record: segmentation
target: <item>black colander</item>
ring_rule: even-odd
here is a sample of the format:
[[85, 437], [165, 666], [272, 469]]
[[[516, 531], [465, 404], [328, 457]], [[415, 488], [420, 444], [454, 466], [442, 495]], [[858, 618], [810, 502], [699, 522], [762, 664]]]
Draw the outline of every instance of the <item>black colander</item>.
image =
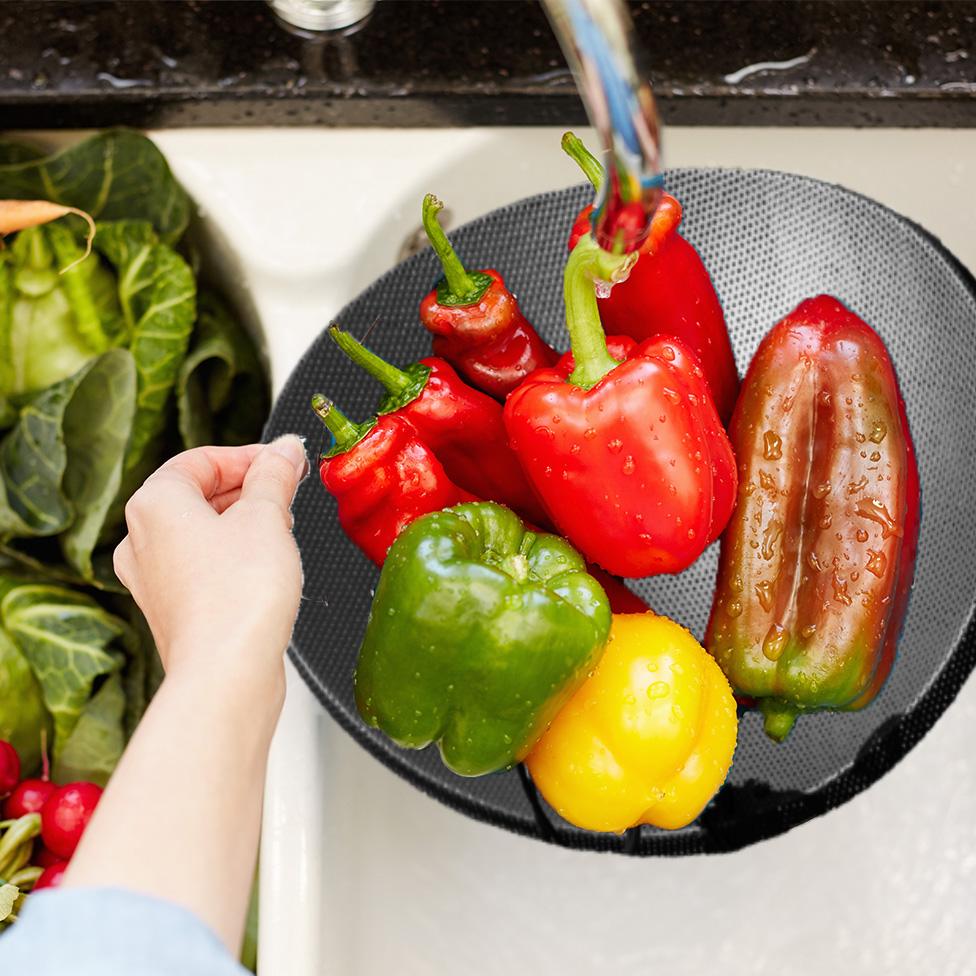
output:
[[[701, 251], [722, 301], [741, 373], [767, 330], [802, 299], [825, 291], [836, 295], [880, 332], [897, 366], [918, 455], [924, 507], [915, 584], [893, 674], [874, 704], [859, 713], [818, 714], [801, 720], [784, 745], [766, 739], [758, 714], [744, 714], [729, 780], [695, 824], [671, 833], [644, 826], [618, 836], [585, 832], [566, 824], [545, 804], [521, 769], [474, 779], [458, 778], [443, 766], [436, 750], [405, 751], [362, 723], [354, 707], [352, 675], [378, 572], [345, 537], [337, 521], [335, 505], [314, 475], [301, 486], [295, 504], [295, 527], [305, 570], [304, 596], [291, 647], [292, 659], [315, 694], [344, 728], [381, 761], [428, 794], [477, 819], [568, 847], [669, 855], [732, 850], [785, 831], [844, 802], [879, 778], [914, 746], [954, 698], [976, 661], [973, 615], [976, 590], [976, 519], [972, 501], [976, 472], [972, 435], [976, 410], [976, 281], [935, 239], [918, 226], [872, 200], [833, 185], [779, 172], [681, 168], [667, 173], [667, 187], [684, 205], [683, 233]], [[459, 252], [471, 267], [495, 266], [518, 296], [525, 314], [547, 340], [565, 349], [561, 282], [568, 232], [577, 210], [593, 198], [588, 185], [536, 196], [493, 212], [451, 233]], [[430, 353], [429, 334], [418, 324], [417, 303], [441, 273], [429, 248], [384, 275], [336, 317], [343, 328], [360, 335], [378, 318], [369, 343], [383, 357], [402, 365]], [[276, 404], [266, 432], [268, 439], [288, 431], [305, 435], [313, 455], [326, 445], [326, 433], [308, 406], [312, 391], [323, 390], [355, 419], [373, 411], [380, 389], [347, 361], [323, 331], [301, 361]], [[632, 586], [653, 609], [679, 620], [701, 639], [711, 604], [717, 559], [717, 545], [680, 576], [635, 581]]]

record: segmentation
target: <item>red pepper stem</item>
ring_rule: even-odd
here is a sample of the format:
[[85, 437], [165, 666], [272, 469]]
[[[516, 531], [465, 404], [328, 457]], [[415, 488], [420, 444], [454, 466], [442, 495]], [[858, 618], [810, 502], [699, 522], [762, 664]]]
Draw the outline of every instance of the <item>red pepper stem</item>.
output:
[[334, 437], [336, 446], [341, 452], [355, 444], [362, 436], [361, 430], [354, 424], [326, 397], [319, 393], [312, 395], [311, 403], [313, 411], [317, 414], [324, 424]]
[[561, 145], [564, 152], [576, 162], [596, 191], [600, 190], [605, 179], [605, 172], [604, 168], [597, 158], [587, 149], [581, 139], [571, 132], [567, 132], [562, 136]]
[[441, 264], [450, 291], [454, 296], [461, 297], [474, 291], [477, 287], [477, 282], [471, 277], [458, 257], [438, 221], [437, 216], [444, 205], [434, 194], [427, 194], [423, 200], [422, 211], [423, 226], [429, 241]]
[[329, 335], [346, 356], [354, 363], [362, 368], [370, 375], [381, 383], [390, 394], [395, 396], [404, 392], [415, 382], [408, 374], [389, 363], [367, 348], [350, 334], [339, 329], [335, 324], [329, 327]]
[[637, 252], [627, 255], [615, 255], [602, 249], [590, 235], [583, 235], [571, 252], [564, 271], [564, 294], [567, 327], [575, 363], [569, 382], [584, 389], [589, 389], [620, 363], [609, 354], [604, 330], [600, 318], [595, 289], [596, 280], [611, 283], [624, 279], [637, 259]]

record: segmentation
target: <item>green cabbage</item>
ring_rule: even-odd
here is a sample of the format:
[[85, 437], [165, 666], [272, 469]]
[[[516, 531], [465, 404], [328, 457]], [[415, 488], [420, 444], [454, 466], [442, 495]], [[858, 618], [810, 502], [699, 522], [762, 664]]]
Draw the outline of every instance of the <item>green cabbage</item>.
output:
[[134, 132], [112, 129], [50, 156], [18, 143], [0, 140], [0, 199], [38, 199], [84, 210], [97, 220], [93, 251], [85, 258], [86, 222], [73, 215], [8, 236], [0, 253], [0, 737], [14, 742], [28, 771], [37, 767], [42, 732], [48, 736], [55, 778], [105, 781], [162, 675], [146, 624], [112, 573], [110, 554], [124, 532], [123, 504], [151, 470], [176, 451], [204, 443], [244, 443], [258, 439], [269, 405], [268, 379], [252, 339], [220, 297], [197, 280], [183, 237], [191, 216], [190, 202], [152, 141]]

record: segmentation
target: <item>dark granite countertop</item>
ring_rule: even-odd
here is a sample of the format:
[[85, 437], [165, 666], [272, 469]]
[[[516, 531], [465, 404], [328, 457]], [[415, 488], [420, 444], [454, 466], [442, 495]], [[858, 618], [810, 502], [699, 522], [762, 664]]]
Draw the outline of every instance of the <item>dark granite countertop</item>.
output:
[[[381, 0], [364, 27], [350, 36], [319, 40], [289, 34], [261, 0], [140, 0], [72, 2], [5, 0], [0, 6], [0, 128], [80, 127], [122, 124], [145, 126], [308, 124], [408, 126], [491, 124], [578, 124], [584, 113], [562, 56], [541, 8], [532, 0]], [[631, 4], [664, 120], [670, 124], [976, 126], [976, 2], [881, 2], [877, 0], [715, 0], [708, 2], [656, 2]]]

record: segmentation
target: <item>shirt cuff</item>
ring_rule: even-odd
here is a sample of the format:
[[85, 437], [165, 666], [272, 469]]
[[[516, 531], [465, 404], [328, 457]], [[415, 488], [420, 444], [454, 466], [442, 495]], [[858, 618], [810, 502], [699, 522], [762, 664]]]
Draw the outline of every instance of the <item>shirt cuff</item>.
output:
[[24, 972], [37, 976], [131, 976], [134, 972], [144, 976], [247, 976], [247, 972], [231, 956], [212, 930], [188, 910], [178, 905], [143, 894], [112, 888], [70, 888], [62, 890], [45, 890], [29, 896], [18, 919], [0, 939], [0, 973]]

